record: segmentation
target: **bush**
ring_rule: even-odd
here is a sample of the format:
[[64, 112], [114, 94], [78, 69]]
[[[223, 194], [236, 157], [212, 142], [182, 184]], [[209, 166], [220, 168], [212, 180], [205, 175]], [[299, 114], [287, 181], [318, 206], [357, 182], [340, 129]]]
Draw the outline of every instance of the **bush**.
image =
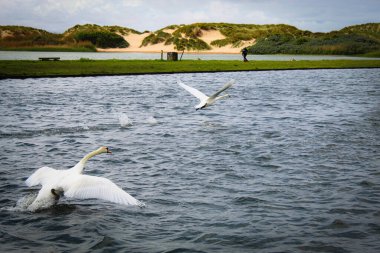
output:
[[97, 47], [102, 48], [125, 48], [129, 46], [129, 43], [121, 36], [111, 32], [101, 31], [94, 31], [96, 32], [88, 31], [83, 31], [85, 32], [80, 32], [76, 34], [75, 34], [74, 38], [78, 41], [89, 41], [94, 45]]
[[93, 59], [87, 58], [81, 58], [78, 60], [82, 62], [86, 62], [95, 61]]
[[193, 39], [191, 38], [189, 39], [177, 37], [174, 37], [173, 42], [174, 45], [177, 50], [207, 50], [211, 49], [209, 45], [205, 42], [203, 40], [197, 39]]
[[158, 31], [158, 32], [151, 34], [144, 38], [140, 47], [143, 46], [147, 46], [151, 44], [152, 45], [164, 42], [171, 38], [171, 34], [164, 32], [161, 30]]
[[249, 52], [257, 54], [324, 54], [347, 55], [365, 54], [380, 50], [380, 45], [377, 41], [361, 35], [355, 34], [344, 34], [336, 32], [334, 32], [327, 34], [318, 34], [313, 37], [294, 37], [284, 34], [277, 34], [264, 38], [258, 39], [255, 45], [249, 47]]
[[210, 43], [213, 46], [222, 47], [226, 46], [231, 43], [229, 39], [222, 39], [218, 40], [215, 40]]
[[190, 38], [195, 39], [202, 36], [202, 31], [200, 27], [196, 25], [187, 25], [179, 28], [173, 33], [173, 36], [181, 37], [183, 33], [186, 37]]

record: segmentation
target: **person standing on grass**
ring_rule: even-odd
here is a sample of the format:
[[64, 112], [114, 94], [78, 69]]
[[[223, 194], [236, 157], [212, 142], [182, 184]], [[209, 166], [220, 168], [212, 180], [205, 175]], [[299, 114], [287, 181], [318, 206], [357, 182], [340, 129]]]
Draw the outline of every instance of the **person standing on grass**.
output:
[[244, 62], [248, 62], [248, 59], [246, 58], [248, 53], [248, 49], [246, 47], [242, 49], [242, 53], [243, 59]]

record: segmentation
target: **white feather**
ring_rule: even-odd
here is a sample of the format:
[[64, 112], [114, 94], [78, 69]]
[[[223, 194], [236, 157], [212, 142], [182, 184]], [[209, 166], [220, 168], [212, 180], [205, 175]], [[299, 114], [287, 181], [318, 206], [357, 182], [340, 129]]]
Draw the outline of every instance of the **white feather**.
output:
[[32, 187], [30, 186], [43, 185], [48, 184], [52, 179], [56, 179], [60, 177], [60, 174], [62, 174], [62, 171], [58, 170], [48, 167], [45, 166], [40, 168], [31, 175], [25, 182], [27, 186]]
[[191, 94], [197, 98], [202, 101], [208, 99], [208, 96], [198, 90], [183, 83], [182, 81], [178, 80], [178, 84], [183, 88], [189, 92]]
[[120, 204], [129, 205], [142, 205], [142, 203], [123, 190], [110, 180], [106, 178], [87, 175], [79, 175], [68, 182], [64, 182], [63, 185], [64, 194], [66, 197], [82, 199], [95, 198], [104, 200]]
[[221, 89], [211, 96], [209, 97], [203, 93], [198, 90], [183, 83], [182, 81], [178, 80], [178, 84], [183, 88], [196, 97], [200, 100], [199, 104], [194, 107], [197, 109], [202, 109], [209, 106], [215, 102], [217, 100], [225, 97], [229, 95], [227, 95], [219, 96], [220, 93], [231, 87], [234, 82], [234, 80], [232, 80], [225, 84]]
[[209, 97], [215, 99], [218, 95], [224, 91], [232, 86], [234, 82], [235, 81], [231, 80], [225, 84], [221, 89], [211, 96]]

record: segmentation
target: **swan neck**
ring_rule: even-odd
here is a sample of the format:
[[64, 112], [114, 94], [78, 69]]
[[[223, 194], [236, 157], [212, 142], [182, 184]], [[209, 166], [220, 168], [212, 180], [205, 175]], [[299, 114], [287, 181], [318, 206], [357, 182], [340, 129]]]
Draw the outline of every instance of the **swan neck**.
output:
[[80, 161], [82, 164], [86, 164], [87, 161], [94, 156], [99, 154], [102, 153], [97, 150], [91, 152], [90, 153], [83, 157], [81, 161]]
[[75, 170], [80, 170], [77, 172], [81, 173], [83, 170], [85, 165], [89, 159], [96, 155], [100, 154], [102, 152], [100, 151], [96, 150], [92, 152], [83, 157], [79, 162], [77, 166], [74, 167], [78, 168]]
[[215, 101], [229, 96], [228, 94], [225, 95], [216, 97], [215, 100]]

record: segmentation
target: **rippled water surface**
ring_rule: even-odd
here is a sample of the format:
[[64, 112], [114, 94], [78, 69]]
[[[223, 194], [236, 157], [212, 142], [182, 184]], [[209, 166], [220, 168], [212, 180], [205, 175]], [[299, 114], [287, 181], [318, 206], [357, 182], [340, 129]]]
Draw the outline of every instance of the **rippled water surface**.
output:
[[[371, 70], [345, 70], [281, 71], [98, 77], [8, 80], [0, 80], [0, 204], [0, 251], [5, 252], [254, 252], [380, 252], [380, 73], [377, 69]], [[87, 153], [105, 144], [113, 151], [112, 155], [102, 154], [90, 160], [86, 168], [86, 174], [107, 177], [146, 204], [145, 208], [122, 206], [98, 200], [76, 200], [63, 198], [57, 206], [36, 213], [26, 212], [22, 207], [37, 193], [38, 187], [30, 189], [23, 182], [36, 169], [43, 166], [66, 169], [74, 165]], [[193, 110], [197, 100], [176, 84], [177, 78], [209, 94], [218, 89], [228, 80], [235, 79], [236, 85], [228, 91], [231, 97], [201, 111]]]

